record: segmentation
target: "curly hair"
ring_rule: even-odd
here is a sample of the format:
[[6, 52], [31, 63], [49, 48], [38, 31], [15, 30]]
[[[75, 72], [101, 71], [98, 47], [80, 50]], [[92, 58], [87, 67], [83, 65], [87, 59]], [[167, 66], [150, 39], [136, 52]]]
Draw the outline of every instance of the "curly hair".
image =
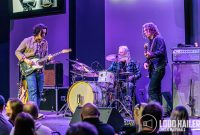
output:
[[144, 33], [144, 29], [147, 30], [155, 37], [158, 35], [160, 35], [160, 33], [157, 27], [157, 25], [156, 25], [152, 22], [147, 23], [143, 24], [142, 29], [142, 33], [144, 38], [147, 38]]
[[46, 29], [46, 31], [45, 35], [47, 35], [47, 28], [48, 30], [47, 26], [41, 23], [40, 24], [36, 24], [33, 28], [33, 35], [36, 36], [41, 32], [44, 32], [41, 30]]

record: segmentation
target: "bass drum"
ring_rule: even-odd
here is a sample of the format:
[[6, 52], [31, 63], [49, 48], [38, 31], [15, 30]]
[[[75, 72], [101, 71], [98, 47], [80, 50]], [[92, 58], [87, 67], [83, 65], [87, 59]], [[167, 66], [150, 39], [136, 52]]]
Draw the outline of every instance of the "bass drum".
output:
[[70, 88], [68, 92], [67, 99], [68, 106], [72, 113], [74, 113], [76, 108], [79, 106], [82, 106], [87, 103], [93, 103], [98, 106], [101, 106], [102, 104], [102, 92], [100, 87], [95, 84], [97, 83], [93, 82], [85, 82], [81, 81], [73, 84]]

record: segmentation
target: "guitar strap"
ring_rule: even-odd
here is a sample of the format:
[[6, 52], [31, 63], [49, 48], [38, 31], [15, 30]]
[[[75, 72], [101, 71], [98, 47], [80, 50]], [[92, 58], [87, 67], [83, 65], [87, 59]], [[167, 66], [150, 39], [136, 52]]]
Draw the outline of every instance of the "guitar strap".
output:
[[[152, 63], [151, 59], [148, 59], [149, 67], [148, 72], [149, 70], [149, 77], [151, 77]], [[155, 41], [155, 38], [157, 37], [155, 37], [152, 42], [149, 50], [150, 52], [150, 54], [153, 50], [154, 45]]]
[[154, 46], [155, 38], [157, 37], [155, 37], [152, 42], [151, 44], [150, 51], [151, 53], [152, 51]]

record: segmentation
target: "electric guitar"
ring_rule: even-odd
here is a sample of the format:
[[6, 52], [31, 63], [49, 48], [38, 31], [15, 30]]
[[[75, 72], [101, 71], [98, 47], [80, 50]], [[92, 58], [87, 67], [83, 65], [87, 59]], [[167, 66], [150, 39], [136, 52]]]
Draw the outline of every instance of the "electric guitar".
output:
[[[45, 56], [45, 57], [41, 59], [35, 58], [30, 59], [32, 60], [34, 64], [32, 65], [28, 65], [27, 63], [23, 62], [22, 62], [18, 65], [20, 65], [20, 70], [22, 75], [25, 76], [29, 75], [35, 71], [36, 70], [41, 69], [43, 68], [43, 64], [41, 63], [44, 63], [48, 58], [48, 56]], [[64, 53], [68, 53], [72, 51], [71, 49], [63, 49], [63, 50], [54, 54], [52, 54], [52, 57], [54, 57]]]
[[[150, 58], [148, 58], [145, 56], [147, 60], [148, 66], [148, 70], [147, 68], [148, 72], [148, 77], [150, 78], [151, 77], [152, 67], [152, 63]], [[149, 44], [147, 43], [145, 43], [144, 46], [144, 54], [147, 53], [147, 52], [152, 50], [152, 48], [149, 48]]]

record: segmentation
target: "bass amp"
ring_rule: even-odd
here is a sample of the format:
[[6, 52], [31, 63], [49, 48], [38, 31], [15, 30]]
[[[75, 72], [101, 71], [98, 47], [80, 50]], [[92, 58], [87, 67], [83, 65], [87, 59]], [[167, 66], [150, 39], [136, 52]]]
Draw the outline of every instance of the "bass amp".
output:
[[50, 87], [59, 86], [57, 87], [62, 87], [63, 85], [63, 64], [61, 63], [56, 63], [52, 64], [47, 64], [45, 65], [44, 76], [44, 86]]
[[198, 47], [181, 47], [179, 48], [172, 48], [172, 61], [175, 62], [200, 62], [200, 48]]

